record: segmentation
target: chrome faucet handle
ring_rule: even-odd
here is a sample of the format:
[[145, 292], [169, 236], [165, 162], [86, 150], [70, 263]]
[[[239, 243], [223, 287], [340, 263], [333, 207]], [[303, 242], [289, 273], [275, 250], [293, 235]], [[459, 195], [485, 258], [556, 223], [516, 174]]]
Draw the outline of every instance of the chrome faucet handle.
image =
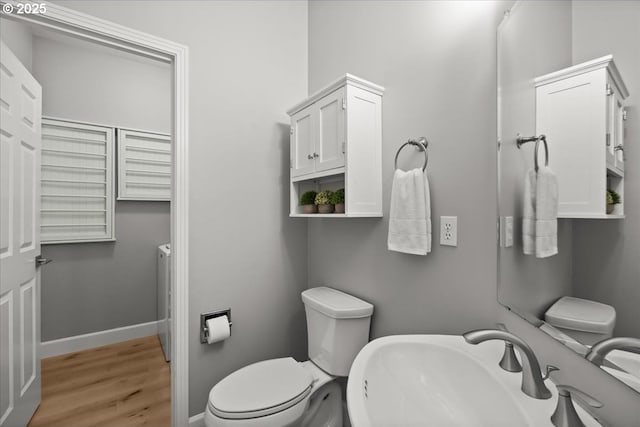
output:
[[[516, 356], [513, 344], [505, 340], [505, 347], [503, 355], [498, 365], [504, 370], [510, 372], [522, 372], [522, 367]], [[507, 332], [509, 331], [503, 323], [497, 323], [496, 326], [498, 329]]]
[[555, 427], [584, 427], [585, 425], [581, 420], [577, 413], [573, 404], [571, 396], [572, 394], [577, 396], [588, 405], [595, 408], [599, 408], [603, 406], [602, 403], [588, 394], [572, 386], [563, 384], [560, 384], [556, 386], [558, 393], [558, 401], [554, 412], [551, 417], [551, 421]]
[[559, 368], [553, 365], [547, 365], [546, 367], [546, 371], [545, 375], [542, 376], [543, 380], [549, 379], [551, 372], [560, 370]]

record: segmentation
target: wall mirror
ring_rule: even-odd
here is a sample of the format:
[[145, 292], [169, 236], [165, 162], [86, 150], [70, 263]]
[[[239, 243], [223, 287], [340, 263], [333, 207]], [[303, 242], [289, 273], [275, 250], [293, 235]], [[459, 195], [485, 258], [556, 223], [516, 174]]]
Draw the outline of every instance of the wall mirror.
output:
[[[498, 275], [498, 299], [501, 304], [563, 343], [580, 357], [585, 357], [595, 344], [610, 337], [640, 338], [640, 177], [640, 119], [637, 103], [640, 98], [640, 53], [636, 44], [640, 37], [640, 2], [612, 1], [518, 1], [507, 11], [498, 31], [498, 180], [500, 233]], [[623, 349], [612, 350], [601, 363], [593, 363], [640, 393], [640, 354], [627, 343]], [[555, 244], [554, 221], [547, 221], [548, 208], [543, 200], [558, 197], [557, 253], [549, 256]], [[548, 163], [557, 180], [557, 194], [548, 175], [545, 142], [548, 147]], [[530, 142], [517, 146], [518, 135]], [[536, 174], [536, 144], [539, 169]]]

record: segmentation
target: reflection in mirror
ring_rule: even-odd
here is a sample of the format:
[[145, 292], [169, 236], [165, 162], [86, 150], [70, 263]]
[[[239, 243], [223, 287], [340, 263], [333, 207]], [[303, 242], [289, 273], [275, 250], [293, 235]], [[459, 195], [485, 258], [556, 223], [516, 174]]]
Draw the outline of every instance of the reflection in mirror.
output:
[[640, 134], [638, 100], [640, 96], [640, 1], [519, 1], [506, 13], [498, 31], [498, 180], [500, 227], [499, 272], [499, 302], [640, 393], [640, 325], [637, 314], [640, 310], [640, 175]]

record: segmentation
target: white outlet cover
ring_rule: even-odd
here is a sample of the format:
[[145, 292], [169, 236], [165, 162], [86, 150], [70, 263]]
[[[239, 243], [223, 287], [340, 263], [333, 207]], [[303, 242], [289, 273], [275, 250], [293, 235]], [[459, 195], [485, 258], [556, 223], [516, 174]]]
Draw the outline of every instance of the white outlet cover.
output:
[[514, 227], [513, 220], [513, 216], [509, 216], [505, 217], [505, 247], [512, 247], [513, 245], [514, 232], [513, 227]]
[[457, 246], [457, 216], [440, 216], [440, 244], [447, 246]]

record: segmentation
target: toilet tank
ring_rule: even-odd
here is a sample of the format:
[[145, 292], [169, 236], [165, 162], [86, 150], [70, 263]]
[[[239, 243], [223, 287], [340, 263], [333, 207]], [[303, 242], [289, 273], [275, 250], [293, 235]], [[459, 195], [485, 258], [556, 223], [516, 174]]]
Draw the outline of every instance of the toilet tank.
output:
[[328, 287], [318, 287], [306, 290], [302, 294], [302, 299], [305, 306], [308, 336], [308, 350], [309, 358], [319, 367], [329, 374], [336, 376], [348, 376], [352, 363], [358, 353], [369, 341], [370, 321], [373, 311], [373, 305], [355, 297]]

